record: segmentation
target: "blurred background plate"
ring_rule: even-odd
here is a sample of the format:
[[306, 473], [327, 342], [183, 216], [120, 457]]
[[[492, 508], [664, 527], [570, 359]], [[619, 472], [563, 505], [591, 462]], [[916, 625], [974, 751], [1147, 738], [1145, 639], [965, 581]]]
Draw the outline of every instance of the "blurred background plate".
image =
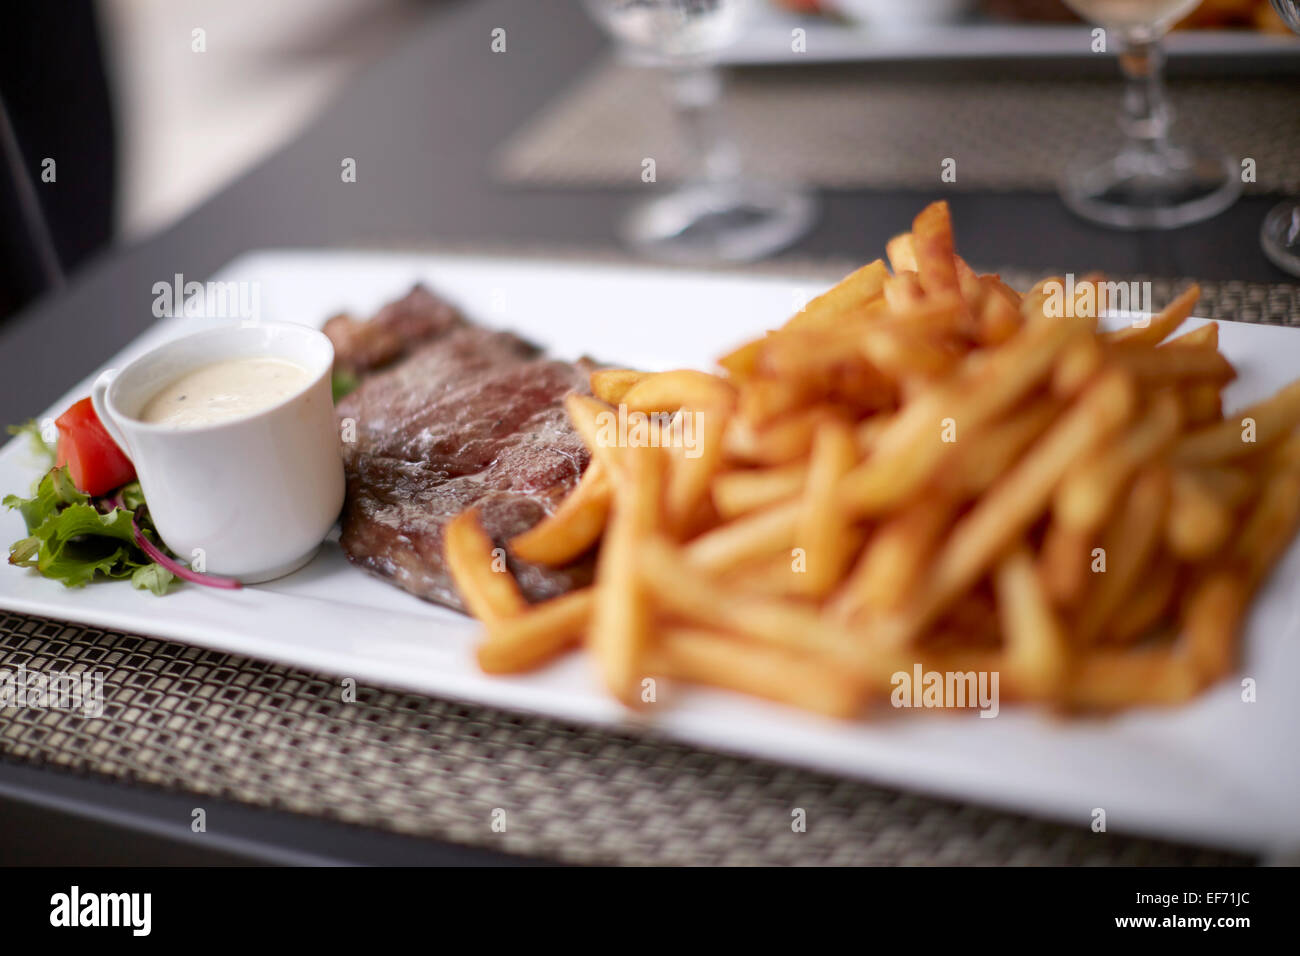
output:
[[[822, 0], [828, 14], [795, 12], [770, 2], [760, 3], [742, 37], [718, 55], [721, 62], [733, 65], [768, 65], [889, 60], [924, 60], [1083, 57], [1093, 56], [1091, 28], [1078, 22], [1057, 22], [1055, 16], [1068, 17], [1070, 12], [1056, 0], [1025, 4], [1007, 3], [965, 4], [948, 0]], [[1176, 29], [1164, 42], [1169, 56], [1224, 57], [1300, 56], [1300, 41], [1288, 32], [1268, 32], [1245, 26], [1233, 29]], [[1011, 19], [985, 12], [985, 8], [1014, 10], [1023, 6], [1034, 19]], [[804, 51], [795, 52], [792, 30], [804, 29]], [[906, 16], [906, 11], [930, 5], [932, 17]], [[945, 18], [944, 10], [952, 11], [956, 18]]]

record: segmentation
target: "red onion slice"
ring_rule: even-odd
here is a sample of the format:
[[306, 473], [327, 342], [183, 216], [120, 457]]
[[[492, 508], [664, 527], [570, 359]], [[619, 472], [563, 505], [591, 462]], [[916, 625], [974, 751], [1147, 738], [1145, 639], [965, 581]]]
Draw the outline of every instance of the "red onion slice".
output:
[[150, 558], [179, 578], [200, 585], [224, 589], [239, 589], [244, 586], [241, 582], [233, 578], [197, 572], [168, 556], [164, 552], [149, 541], [142, 533], [133, 516], [132, 525], [136, 543]]

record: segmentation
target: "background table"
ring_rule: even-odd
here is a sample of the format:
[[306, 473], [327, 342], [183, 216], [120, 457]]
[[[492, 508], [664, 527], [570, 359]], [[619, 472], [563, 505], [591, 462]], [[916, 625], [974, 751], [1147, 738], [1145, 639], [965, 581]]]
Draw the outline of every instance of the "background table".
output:
[[[303, 135], [173, 227], [135, 247], [112, 251], [81, 271], [65, 291], [0, 324], [0, 420], [13, 423], [34, 415], [151, 324], [152, 285], [180, 273], [199, 280], [249, 248], [332, 245], [418, 245], [437, 242], [609, 247], [613, 220], [633, 194], [614, 190], [527, 190], [506, 188], [491, 180], [487, 159], [509, 135], [578, 77], [606, 45], [575, 1], [451, 3], [356, 81]], [[48, 836], [27, 863], [219, 863], [246, 862], [484, 863], [519, 862], [517, 858], [228, 804], [201, 838], [189, 833], [184, 795], [159, 793], [0, 760], [0, 843], [17, 863], [21, 836], [38, 830]], [[1114, 272], [1271, 282], [1289, 278], [1269, 264], [1258, 247], [1258, 227], [1274, 198], [1248, 198], [1211, 222], [1170, 233], [1127, 234], [1102, 231], [1069, 216], [1054, 195], [962, 193], [949, 196], [966, 258], [983, 266], [1015, 265], [1032, 271], [1068, 265]], [[932, 193], [839, 191], [827, 194], [819, 226], [790, 256], [858, 260], [878, 255], [888, 237], [904, 229]], [[1115, 72], [1114, 61], [1096, 59], [1075, 64], [1024, 64], [1025, 71]], [[343, 184], [338, 173], [344, 156], [357, 159], [357, 183]], [[491, 30], [507, 29], [508, 53], [490, 52]], [[960, 74], [970, 66], [925, 66]], [[1283, 68], [1255, 61], [1251, 70]], [[881, 63], [873, 69], [918, 69]]]

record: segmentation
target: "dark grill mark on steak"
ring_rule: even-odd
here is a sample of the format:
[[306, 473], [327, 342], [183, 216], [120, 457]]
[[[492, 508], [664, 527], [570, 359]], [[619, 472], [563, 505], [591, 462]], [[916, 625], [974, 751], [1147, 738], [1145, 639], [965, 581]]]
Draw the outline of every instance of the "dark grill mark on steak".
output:
[[[544, 358], [535, 346], [510, 333], [491, 331], [474, 325], [422, 287], [381, 311], [370, 321], [383, 323], [374, 333], [349, 328], [346, 337], [330, 330], [342, 368], [372, 368], [375, 341], [394, 341], [389, 332], [397, 326], [419, 338], [402, 346], [400, 359], [371, 374], [338, 405], [338, 416], [356, 422], [356, 443], [343, 446], [348, 480], [341, 544], [350, 559], [422, 598], [463, 609], [442, 559], [442, 530], [448, 521], [470, 505], [478, 507], [486, 531], [499, 546], [533, 526], [574, 488], [589, 459], [585, 448], [568, 423], [562, 400], [571, 390], [587, 391], [588, 366]], [[555, 596], [591, 581], [591, 561], [556, 571], [510, 560], [524, 594], [533, 602]]]

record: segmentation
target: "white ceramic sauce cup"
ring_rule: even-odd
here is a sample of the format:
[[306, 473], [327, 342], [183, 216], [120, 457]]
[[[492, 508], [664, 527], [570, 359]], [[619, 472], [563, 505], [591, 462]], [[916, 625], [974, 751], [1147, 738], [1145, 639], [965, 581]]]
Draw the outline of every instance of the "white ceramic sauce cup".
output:
[[[134, 464], [154, 523], [165, 543], [187, 564], [201, 557], [203, 570], [253, 583], [277, 578], [299, 568], [313, 557], [341, 511], [345, 482], [331, 388], [333, 348], [327, 336], [315, 330], [282, 322], [208, 329], [161, 345], [123, 368], [103, 371], [92, 388], [93, 407], [106, 429]], [[142, 422], [137, 416], [157, 391], [190, 371], [215, 362], [246, 357], [278, 358], [299, 365], [311, 375], [310, 384], [286, 399], [247, 416], [200, 427], [173, 427]]]

